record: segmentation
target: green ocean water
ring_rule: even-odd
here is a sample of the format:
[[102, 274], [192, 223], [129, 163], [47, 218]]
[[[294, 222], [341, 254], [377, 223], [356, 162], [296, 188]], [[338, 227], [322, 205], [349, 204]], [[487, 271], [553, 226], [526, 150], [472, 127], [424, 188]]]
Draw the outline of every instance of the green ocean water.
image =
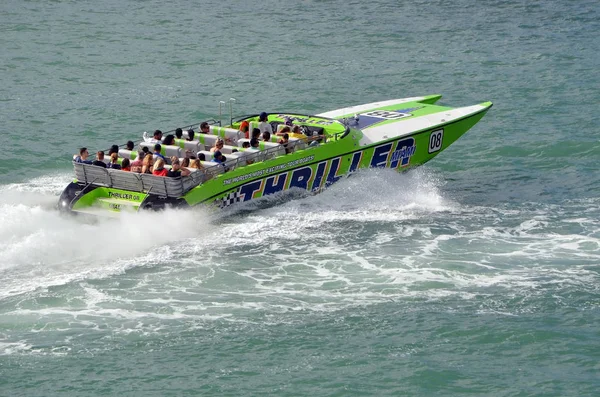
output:
[[[0, 396], [263, 396], [449, 396], [600, 396], [600, 142], [600, 4], [596, 1], [370, 1], [227, 2], [153, 1], [3, 1], [0, 9], [0, 242]], [[316, 196], [286, 195], [216, 215], [202, 210], [171, 211], [90, 222], [61, 217], [55, 209], [58, 196], [73, 175], [69, 157], [82, 145], [98, 150], [141, 136], [142, 132], [218, 117], [218, 103], [235, 97], [234, 114], [283, 110], [317, 113], [356, 104], [437, 93], [448, 106], [466, 106], [490, 100], [495, 106], [470, 132], [425, 166], [404, 175], [384, 170], [365, 170]]]

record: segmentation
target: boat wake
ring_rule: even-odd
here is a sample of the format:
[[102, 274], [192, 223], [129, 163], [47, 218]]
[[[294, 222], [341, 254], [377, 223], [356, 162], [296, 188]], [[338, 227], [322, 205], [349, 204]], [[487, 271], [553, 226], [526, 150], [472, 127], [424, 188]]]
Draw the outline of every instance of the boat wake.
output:
[[139, 214], [123, 214], [119, 219], [72, 216], [59, 213], [56, 207], [57, 198], [69, 175], [47, 176], [22, 184], [9, 184], [0, 202], [0, 238], [4, 243], [0, 249], [0, 298], [51, 286], [89, 278], [99, 278], [121, 273], [131, 267], [160, 262], [161, 254], [166, 250], [169, 243], [202, 236], [202, 225], [208, 218], [202, 210], [187, 211], [169, 210], [161, 212]]

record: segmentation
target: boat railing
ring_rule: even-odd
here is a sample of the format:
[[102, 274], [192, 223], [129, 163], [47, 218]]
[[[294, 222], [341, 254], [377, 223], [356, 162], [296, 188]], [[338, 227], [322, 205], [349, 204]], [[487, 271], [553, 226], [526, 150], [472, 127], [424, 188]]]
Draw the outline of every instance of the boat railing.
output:
[[[249, 164], [262, 162], [283, 155], [286, 149], [281, 145], [258, 151], [247, 150], [239, 152], [239, 155], [220, 164], [215, 163], [214, 165], [193, 171], [190, 175], [177, 178], [156, 176], [149, 174], [142, 174], [101, 167], [89, 164], [73, 162], [76, 177], [79, 183], [96, 185], [138, 192], [147, 192], [151, 190], [153, 194], [170, 197], [180, 197], [193, 188], [223, 173]], [[290, 153], [304, 149], [311, 149], [310, 145], [302, 139], [288, 141], [287, 149]], [[341, 138], [342, 132], [329, 137], [328, 141], [334, 141]]]
[[[90, 184], [131, 191], [140, 192], [149, 191], [160, 196], [173, 197], [179, 197], [196, 185], [195, 181], [202, 179], [201, 175], [196, 176], [172, 178], [156, 176], [149, 174], [142, 174], [101, 167], [89, 164], [74, 162], [75, 175], [79, 183]], [[194, 173], [203, 174], [200, 170]]]

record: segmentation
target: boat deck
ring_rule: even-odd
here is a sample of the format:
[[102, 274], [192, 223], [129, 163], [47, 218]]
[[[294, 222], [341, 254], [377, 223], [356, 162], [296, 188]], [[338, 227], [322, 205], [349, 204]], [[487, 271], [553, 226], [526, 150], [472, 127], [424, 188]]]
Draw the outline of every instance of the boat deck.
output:
[[[228, 159], [223, 164], [207, 161], [202, 161], [203, 169], [190, 169], [191, 175], [174, 178], [157, 176], [101, 167], [83, 163], [73, 162], [75, 174], [78, 184], [101, 186], [135, 192], [146, 193], [169, 197], [180, 197], [195, 187], [226, 172], [252, 164], [257, 164], [278, 157], [286, 155], [286, 149], [275, 141], [282, 137], [273, 135], [272, 142], [260, 142], [260, 149], [242, 148], [243, 143], [250, 140], [241, 137], [240, 130], [212, 125], [209, 134], [199, 134], [195, 135], [196, 140], [190, 141], [182, 139], [176, 141], [176, 145], [162, 145], [161, 153], [167, 158], [167, 169], [170, 156], [175, 156], [182, 159], [192, 152], [195, 157], [201, 153], [209, 160], [213, 153], [208, 151], [220, 137], [230, 144], [223, 147], [222, 151]], [[311, 149], [305, 140], [290, 138], [287, 147], [289, 153], [304, 149]], [[119, 149], [119, 157], [134, 159], [138, 152], [124, 149]], [[143, 141], [139, 143], [139, 148], [148, 147], [151, 151], [155, 144]], [[186, 131], [183, 137], [187, 137]]]

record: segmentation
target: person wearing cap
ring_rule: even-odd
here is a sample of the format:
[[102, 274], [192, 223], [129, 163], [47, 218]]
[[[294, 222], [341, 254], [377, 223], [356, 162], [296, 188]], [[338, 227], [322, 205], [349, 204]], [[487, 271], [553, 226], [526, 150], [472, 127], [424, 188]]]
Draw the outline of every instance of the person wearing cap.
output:
[[152, 138], [151, 138], [147, 136], [147, 132], [144, 132], [143, 137], [144, 141], [150, 143], [161, 143], [162, 139], [162, 131], [158, 130], [155, 130], [155, 131]]
[[88, 149], [84, 147], [79, 150], [79, 156], [76, 156], [74, 160], [75, 162], [80, 163], [88, 164], [92, 164], [92, 161], [88, 160], [89, 154]]
[[271, 125], [268, 121], [268, 116], [266, 112], [261, 112], [259, 116], [259, 122], [258, 127], [263, 134], [266, 131], [270, 133], [270, 134], [274, 133]]

